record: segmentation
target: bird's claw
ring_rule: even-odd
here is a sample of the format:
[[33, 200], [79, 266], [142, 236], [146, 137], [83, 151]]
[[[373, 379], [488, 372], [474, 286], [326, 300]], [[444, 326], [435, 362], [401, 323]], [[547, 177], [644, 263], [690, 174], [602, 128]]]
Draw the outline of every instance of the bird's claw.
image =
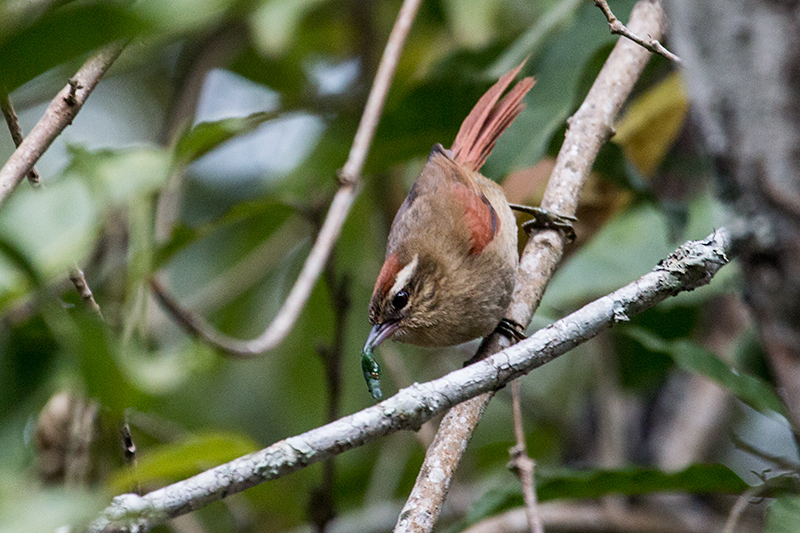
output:
[[516, 204], [509, 204], [512, 209], [531, 215], [533, 218], [525, 222], [521, 225], [522, 229], [528, 234], [535, 230], [546, 229], [550, 229], [559, 231], [567, 238], [568, 242], [574, 242], [576, 235], [573, 224], [577, 219], [571, 216], [556, 214], [541, 208]]
[[501, 334], [514, 341], [519, 342], [527, 338], [525, 331], [522, 325], [512, 320], [505, 318], [503, 318], [498, 324], [494, 332]]
[[[502, 335], [515, 343], [523, 340], [527, 338], [524, 327], [515, 321], [503, 317], [492, 334], [498, 334]], [[462, 367], [466, 367], [482, 359], [480, 355], [484, 353], [483, 344], [482, 344], [475, 355], [464, 363]], [[482, 343], [486, 343], [491, 336], [492, 335], [485, 337]]]

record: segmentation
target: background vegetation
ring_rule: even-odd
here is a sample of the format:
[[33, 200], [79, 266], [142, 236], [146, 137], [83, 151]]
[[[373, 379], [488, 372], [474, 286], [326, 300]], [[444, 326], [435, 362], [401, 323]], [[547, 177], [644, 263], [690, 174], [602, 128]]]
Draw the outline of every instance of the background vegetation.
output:
[[[523, 113], [502, 137], [483, 174], [503, 182], [512, 201], [537, 205], [569, 116], [583, 98], [615, 40], [599, 10], [580, 0], [424, 2], [412, 28], [365, 168], [364, 187], [345, 225], [332, 260], [287, 340], [260, 360], [232, 361], [183, 333], [150, 297], [147, 281], [157, 272], [175, 296], [229, 335], [252, 339], [272, 321], [299, 271], [338, 183], [378, 60], [399, 8], [398, 1], [254, 0], [139, 0], [135, 2], [0, 2], [0, 83], [9, 93], [27, 133], [53, 96], [94, 49], [120, 39], [133, 39], [73, 122], [37, 164], [44, 190], [23, 183], [0, 211], [0, 531], [42, 531], [92, 518], [118, 493], [156, 488], [372, 404], [359, 370], [359, 353], [369, 330], [366, 309], [392, 218], [435, 141], [448, 146], [473, 103], [497, 77], [530, 55], [525, 72], [538, 77]], [[736, 495], [798, 461], [797, 448], [746, 310], [738, 300], [741, 278], [732, 264], [709, 287], [667, 302], [522, 379], [528, 450], [536, 461], [540, 500], [605, 497], [605, 504], [631, 509], [673, 508], [722, 525]], [[649, 271], [684, 239], [704, 237], [726, 221], [691, 123], [679, 75], [668, 61], [654, 56], [584, 192], [576, 241], [546, 295], [533, 327], [539, 327]], [[432, 430], [426, 427], [417, 434], [397, 434], [340, 456], [333, 471], [317, 465], [219, 502], [161, 528], [178, 531], [307, 531], [328, 523], [328, 531], [389, 531], [412, 485]], [[461, 468], [440, 531], [457, 531], [521, 503], [518, 481], [504, 468], [514, 441], [508, 392], [502, 391], [490, 405]], [[58, 394], [50, 407], [53, 432], [68, 439], [78, 408], [96, 406], [100, 417], [88, 465], [68, 480], [61, 471], [43, 472], [41, 410]], [[433, 352], [391, 343], [378, 350], [387, 370], [385, 392], [459, 368], [475, 345]], [[748, 508], [742, 528], [788, 531], [800, 512], [797, 500], [787, 496]], [[66, 273], [76, 261], [84, 270], [106, 322], [87, 312]], [[132, 428], [138, 467], [125, 467], [117, 433], [124, 421]], [[0, 135], [0, 160], [6, 160], [15, 149], [10, 136]], [[625, 21], [634, 1], [611, 2], [617, 16]], [[680, 493], [678, 501], [640, 495], [666, 491]]]

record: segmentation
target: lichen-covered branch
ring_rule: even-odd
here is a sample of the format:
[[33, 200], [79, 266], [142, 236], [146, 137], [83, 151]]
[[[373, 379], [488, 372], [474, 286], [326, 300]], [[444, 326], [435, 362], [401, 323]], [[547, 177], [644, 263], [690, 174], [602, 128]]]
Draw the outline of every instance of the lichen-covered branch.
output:
[[130, 494], [118, 496], [89, 529], [93, 532], [144, 532], [170, 518], [190, 512], [208, 504], [266, 481], [278, 478], [396, 431], [416, 428], [436, 415], [465, 400], [498, 388], [563, 354], [617, 323], [629, 321], [631, 317], [671, 296], [707, 284], [718, 270], [729, 261], [730, 241], [727, 231], [721, 229], [702, 241], [689, 241], [656, 266], [654, 270], [628, 285], [587, 305], [566, 317], [538, 331], [526, 340], [478, 362], [433, 381], [408, 387], [381, 403], [300, 435], [280, 441], [267, 448], [206, 471], [196, 476], [141, 496]]
[[[573, 216], [577, 208], [580, 192], [589, 174], [599, 150], [612, 134], [614, 120], [650, 57], [648, 51], [630, 41], [622, 39], [617, 43], [581, 106], [568, 122], [569, 126], [541, 204], [543, 208], [554, 213]], [[444, 417], [433, 443], [428, 450], [416, 482], [398, 521], [395, 532], [428, 532], [432, 529], [450, 486], [450, 481], [482, 414], [493, 394], [489, 393], [456, 407]], [[566, 239], [559, 233], [548, 229], [531, 236], [521, 258], [515, 290], [505, 317], [519, 324], [528, 325], [563, 254]], [[632, 11], [629, 24], [633, 31], [659, 37], [666, 22], [659, 1], [640, 0]], [[481, 355], [497, 352], [509, 343], [503, 336], [495, 335], [481, 345]]]

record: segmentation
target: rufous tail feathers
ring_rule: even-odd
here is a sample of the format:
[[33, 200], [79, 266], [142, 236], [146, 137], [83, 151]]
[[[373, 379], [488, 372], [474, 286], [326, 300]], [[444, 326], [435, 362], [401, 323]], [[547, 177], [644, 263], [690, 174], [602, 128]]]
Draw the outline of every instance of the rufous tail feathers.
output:
[[520, 113], [524, 109], [523, 98], [536, 82], [533, 77], [527, 77], [518, 82], [501, 100], [500, 98], [525, 64], [524, 60], [520, 65], [500, 78], [479, 100], [463, 122], [453, 143], [451, 150], [455, 161], [472, 170], [480, 169], [493, 149], [498, 138]]

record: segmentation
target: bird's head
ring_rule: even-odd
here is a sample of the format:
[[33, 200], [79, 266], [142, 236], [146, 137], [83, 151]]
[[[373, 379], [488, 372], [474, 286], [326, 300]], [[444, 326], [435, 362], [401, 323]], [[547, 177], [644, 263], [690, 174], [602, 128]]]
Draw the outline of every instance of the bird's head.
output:
[[375, 347], [388, 338], [393, 337], [398, 340], [402, 341], [422, 332], [436, 322], [437, 294], [439, 271], [434, 260], [426, 254], [420, 253], [408, 254], [401, 250], [388, 255], [375, 285], [369, 308], [369, 318], [373, 326], [364, 349]]

